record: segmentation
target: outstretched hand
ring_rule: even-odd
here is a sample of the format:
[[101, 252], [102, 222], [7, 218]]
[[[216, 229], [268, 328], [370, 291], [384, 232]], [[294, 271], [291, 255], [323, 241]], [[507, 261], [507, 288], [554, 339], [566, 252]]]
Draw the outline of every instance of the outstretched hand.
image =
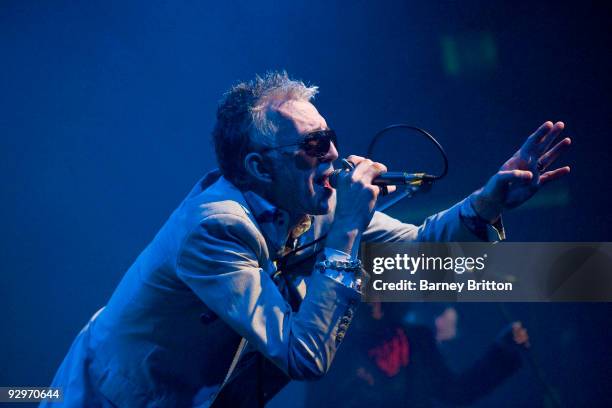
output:
[[484, 187], [472, 195], [472, 203], [476, 212], [483, 218], [491, 222], [495, 221], [503, 210], [517, 207], [532, 197], [542, 185], [557, 179], [570, 172], [570, 166], [561, 167], [553, 170], [547, 170], [555, 160], [568, 149], [571, 144], [571, 139], [567, 137], [553, 145], [565, 127], [563, 122], [554, 123], [547, 121], [538, 128], [509, 160], [505, 162], [497, 173], [491, 177]]

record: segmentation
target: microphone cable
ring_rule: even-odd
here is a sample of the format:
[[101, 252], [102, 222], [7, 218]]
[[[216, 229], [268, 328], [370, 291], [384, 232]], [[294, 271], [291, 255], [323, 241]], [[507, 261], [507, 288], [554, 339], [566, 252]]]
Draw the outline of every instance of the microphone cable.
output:
[[415, 131], [424, 136], [431, 141], [440, 153], [443, 159], [443, 170], [441, 174], [436, 176], [432, 176], [432, 181], [441, 179], [447, 175], [448, 171], [448, 158], [446, 153], [440, 143], [427, 131], [421, 128], [403, 123], [393, 124], [386, 127], [379, 131], [372, 139], [368, 147], [367, 153], [367, 157], [371, 157], [373, 152], [374, 148], [381, 138], [383, 136], [388, 132], [395, 129], [407, 129]]
[[371, 157], [375, 146], [386, 133], [392, 130], [399, 129], [406, 129], [414, 131], [425, 137], [432, 142], [441, 155], [443, 160], [443, 169], [440, 175], [430, 175], [423, 173], [418, 173], [424, 178], [412, 182], [401, 192], [397, 192], [388, 200], [382, 204], [378, 204], [376, 210], [381, 211], [385, 211], [405, 198], [412, 197], [415, 191], [424, 184], [430, 185], [433, 181], [440, 180], [448, 174], [448, 157], [444, 149], [431, 133], [421, 128], [403, 123], [398, 123], [387, 126], [378, 132], [372, 139], [368, 147], [367, 153], [367, 157]]

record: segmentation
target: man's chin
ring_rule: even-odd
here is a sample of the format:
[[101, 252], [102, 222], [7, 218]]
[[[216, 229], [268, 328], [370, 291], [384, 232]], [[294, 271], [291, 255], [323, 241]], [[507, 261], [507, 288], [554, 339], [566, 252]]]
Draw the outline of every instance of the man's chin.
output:
[[330, 198], [332, 197], [321, 197], [315, 201], [311, 207], [312, 208], [310, 212], [308, 213], [311, 215], [324, 215], [329, 213], [331, 207], [330, 202]]

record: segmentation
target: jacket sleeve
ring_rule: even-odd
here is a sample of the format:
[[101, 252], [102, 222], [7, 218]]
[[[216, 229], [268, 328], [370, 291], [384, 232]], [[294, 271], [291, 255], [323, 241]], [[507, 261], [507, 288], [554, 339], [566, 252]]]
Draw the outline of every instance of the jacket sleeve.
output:
[[337, 336], [349, 315], [349, 320], [360, 296], [357, 292], [319, 273], [314, 273], [310, 279], [307, 292], [298, 312], [293, 312], [266, 271], [260, 267], [256, 253], [262, 253], [255, 226], [242, 216], [228, 214], [215, 214], [207, 217], [186, 237], [177, 260], [177, 274], [210, 309], [292, 379], [315, 379], [326, 373], [336, 352], [337, 344], [343, 336]]
[[448, 209], [428, 217], [420, 226], [404, 223], [381, 212], [376, 211], [362, 238], [363, 242], [388, 242], [417, 241], [450, 242], [466, 242], [481, 241], [485, 238], [489, 241], [501, 240], [501, 234], [491, 225], [484, 225], [485, 230], [484, 236], [475, 234], [473, 230], [467, 227], [462, 217], [462, 206], [470, 206], [467, 198]]

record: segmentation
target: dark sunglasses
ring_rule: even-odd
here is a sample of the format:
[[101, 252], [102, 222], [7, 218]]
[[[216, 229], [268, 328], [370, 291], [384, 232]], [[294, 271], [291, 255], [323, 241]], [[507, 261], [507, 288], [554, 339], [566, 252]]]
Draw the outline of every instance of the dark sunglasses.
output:
[[332, 142], [338, 150], [338, 145], [336, 135], [334, 130], [329, 129], [325, 130], [320, 130], [311, 132], [306, 135], [302, 141], [295, 143], [265, 148], [261, 151], [263, 152], [291, 146], [298, 146], [309, 156], [315, 158], [323, 158], [328, 154]]

